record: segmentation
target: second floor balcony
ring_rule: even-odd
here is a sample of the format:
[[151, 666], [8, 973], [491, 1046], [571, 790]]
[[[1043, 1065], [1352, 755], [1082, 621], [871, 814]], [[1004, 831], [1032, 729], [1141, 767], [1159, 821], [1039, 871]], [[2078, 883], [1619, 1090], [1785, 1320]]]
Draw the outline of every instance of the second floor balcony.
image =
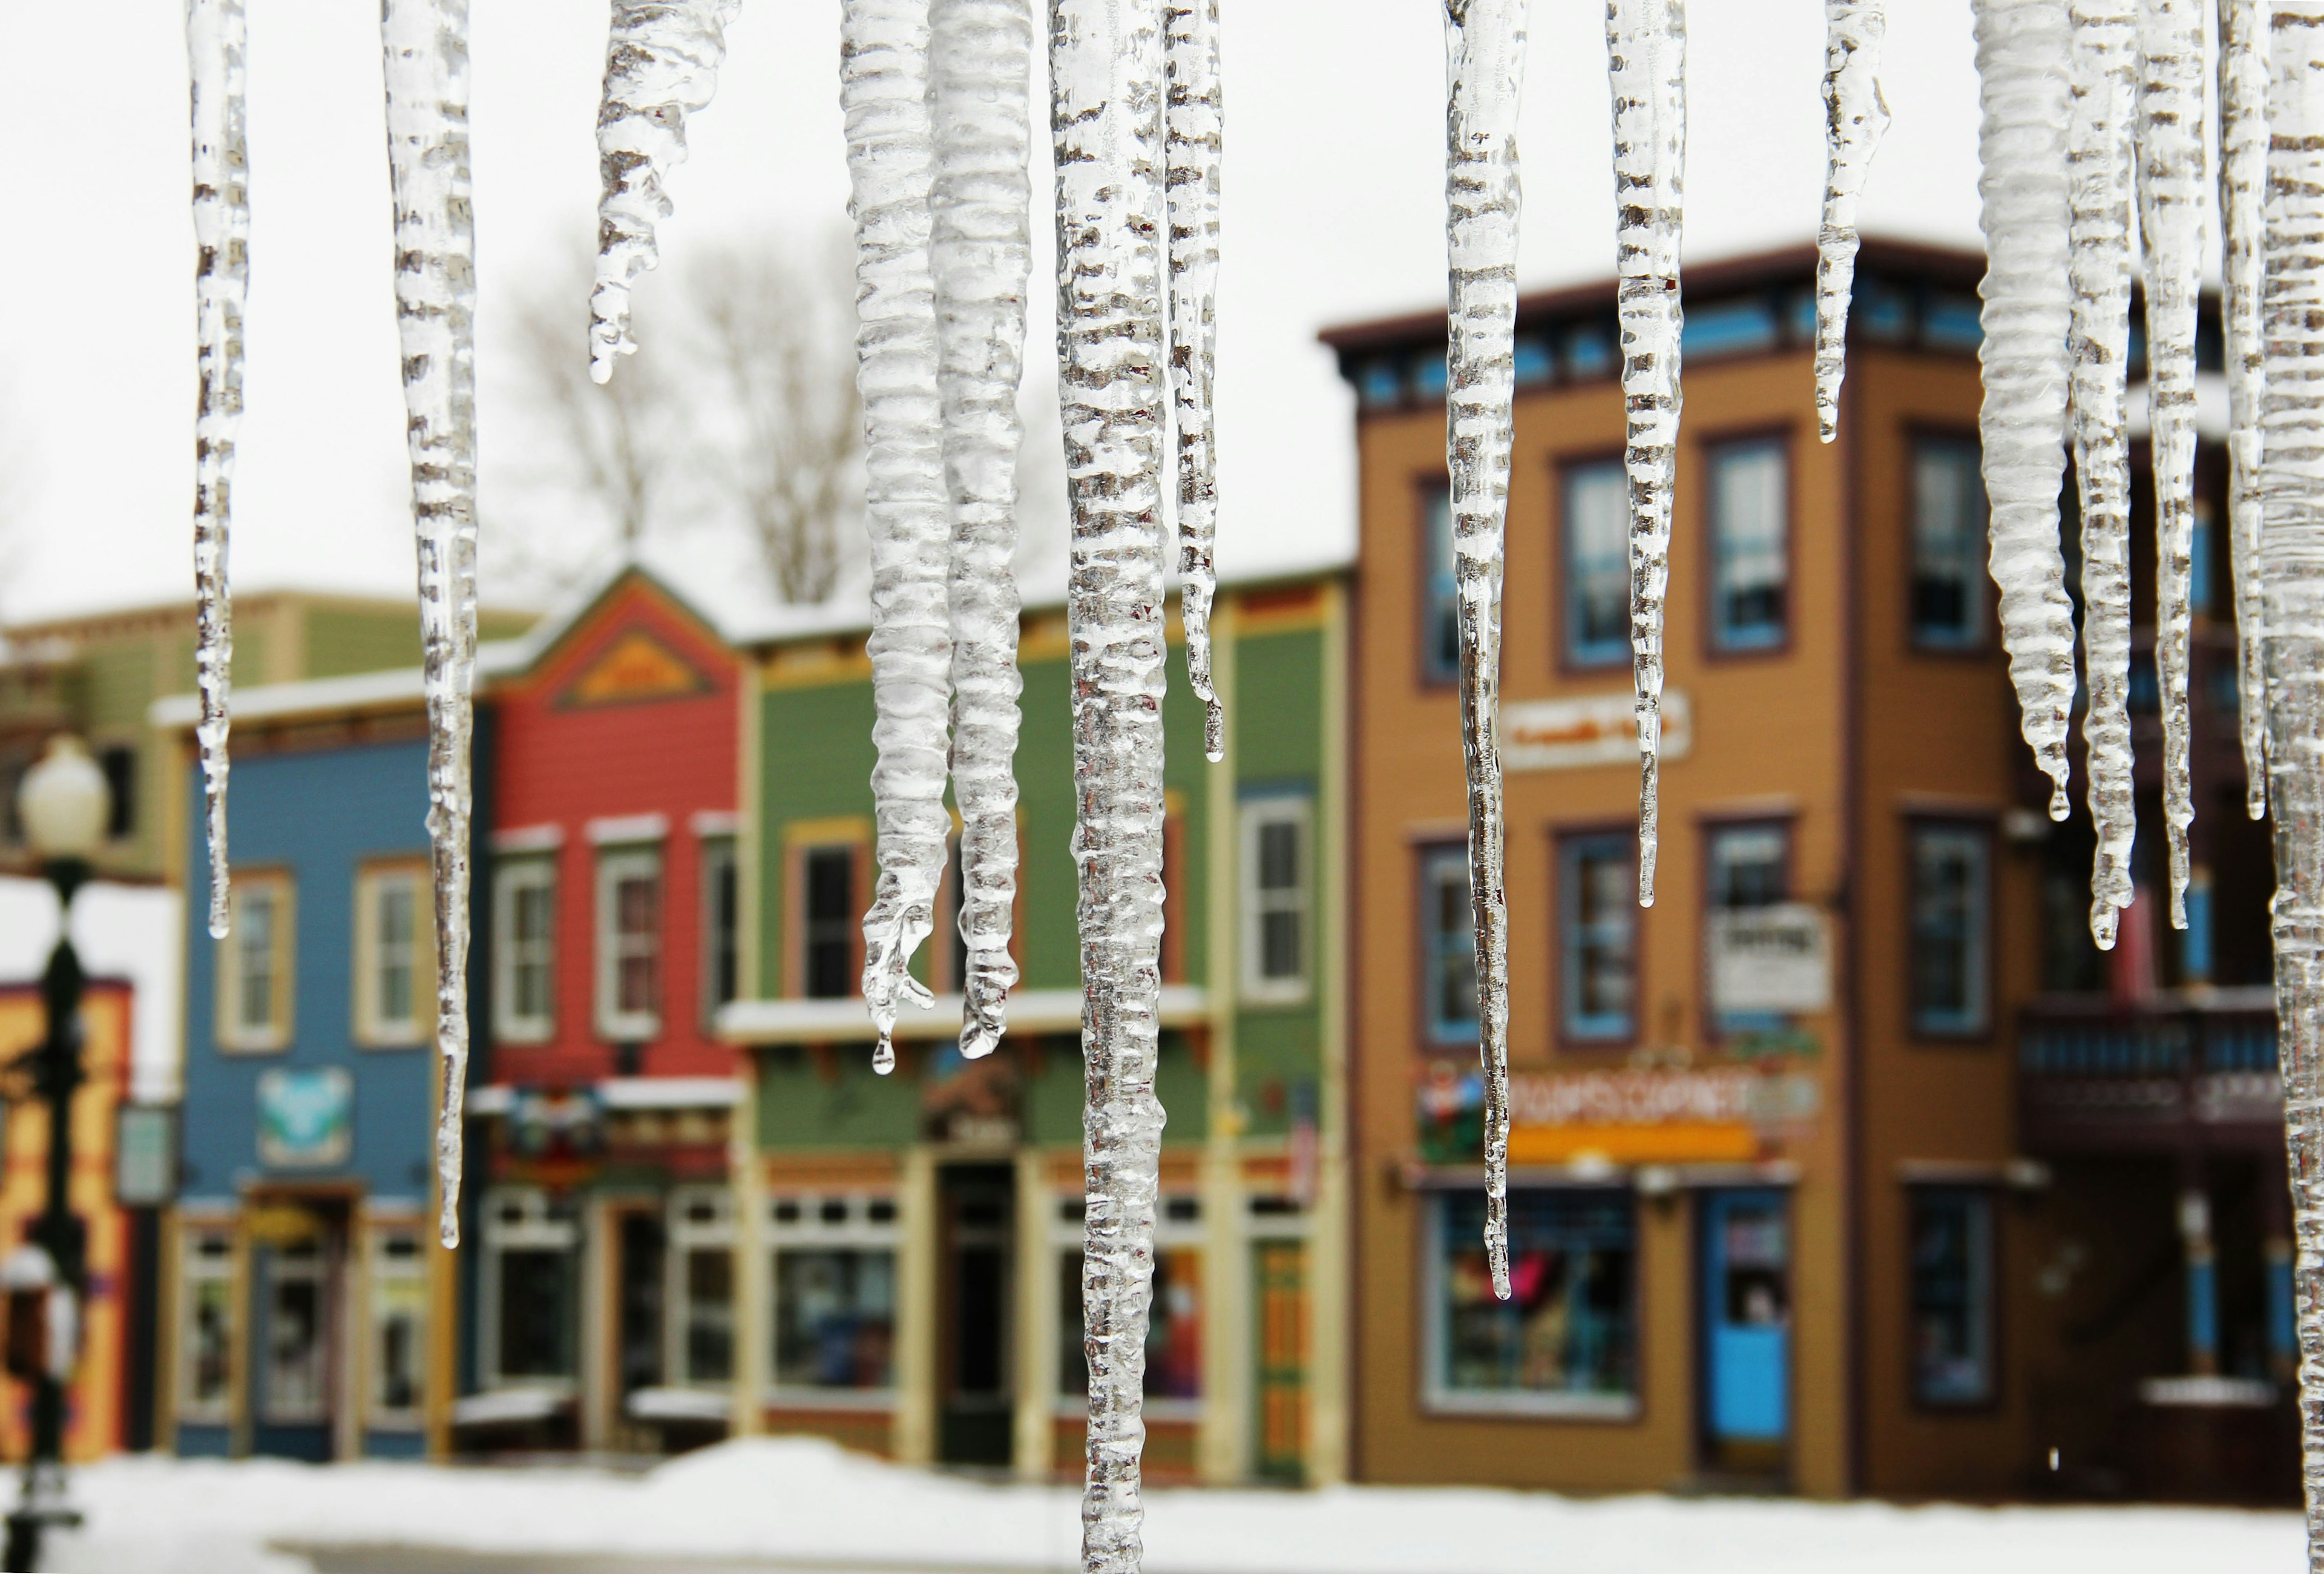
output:
[[2227, 1149], [2280, 1149], [2283, 1141], [2273, 992], [2264, 989], [2214, 989], [2131, 1004], [2107, 998], [2052, 997], [2036, 1001], [2019, 1018], [2017, 1080], [2022, 1147], [2030, 1154], [2049, 1157], [2101, 1153], [2156, 1153]]

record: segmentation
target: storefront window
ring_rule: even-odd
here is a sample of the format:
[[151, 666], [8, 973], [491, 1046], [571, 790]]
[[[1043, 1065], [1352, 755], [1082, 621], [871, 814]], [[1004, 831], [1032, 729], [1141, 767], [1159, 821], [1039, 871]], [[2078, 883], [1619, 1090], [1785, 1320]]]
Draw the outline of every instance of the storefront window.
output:
[[892, 1387], [897, 1228], [894, 1203], [885, 1198], [795, 1197], [776, 1199], [771, 1211], [774, 1254], [774, 1378], [777, 1388], [809, 1393], [883, 1393]]
[[[1202, 1394], [1203, 1237], [1199, 1198], [1181, 1195], [1164, 1198], [1155, 1218], [1155, 1269], [1145, 1349], [1147, 1364], [1145, 1392], [1149, 1401], [1195, 1403]], [[1077, 1198], [1060, 1200], [1053, 1240], [1058, 1261], [1058, 1393], [1077, 1404], [1088, 1392], [1083, 1317], [1083, 1201]]]
[[1447, 1193], [1438, 1199], [1432, 1256], [1430, 1403], [1443, 1408], [1499, 1409], [1628, 1416], [1636, 1410], [1635, 1228], [1631, 1199], [1627, 1191], [1588, 1190], [1512, 1190], [1508, 1196], [1511, 1299], [1503, 1302], [1493, 1295], [1483, 1244], [1484, 1199], [1470, 1191]]
[[223, 1230], [189, 1231], [183, 1244], [183, 1358], [180, 1418], [190, 1421], [222, 1421], [226, 1420], [230, 1364], [233, 1254], [231, 1237]]
[[483, 1270], [486, 1327], [490, 1331], [485, 1348], [487, 1385], [508, 1383], [567, 1384], [577, 1375], [576, 1338], [578, 1227], [567, 1212], [551, 1206], [542, 1192], [508, 1191], [488, 1199]]
[[318, 1421], [326, 1415], [327, 1313], [325, 1261], [321, 1242], [312, 1239], [284, 1244], [266, 1253], [264, 1365], [262, 1412], [270, 1422]]
[[1919, 1188], [1911, 1194], [1913, 1390], [1918, 1403], [1941, 1407], [1969, 1407], [1990, 1403], [1995, 1397], [1992, 1198], [1983, 1191], [1954, 1188]]
[[372, 1327], [371, 1409], [374, 1424], [407, 1427], [417, 1422], [422, 1404], [427, 1292], [424, 1255], [417, 1231], [396, 1229], [376, 1231], [371, 1270]]
[[678, 1343], [670, 1366], [682, 1383], [718, 1386], [731, 1381], [733, 1366], [734, 1313], [732, 1218], [729, 1199], [722, 1190], [689, 1188], [673, 1196], [669, 1217], [669, 1238], [674, 1255], [676, 1304], [675, 1336]]

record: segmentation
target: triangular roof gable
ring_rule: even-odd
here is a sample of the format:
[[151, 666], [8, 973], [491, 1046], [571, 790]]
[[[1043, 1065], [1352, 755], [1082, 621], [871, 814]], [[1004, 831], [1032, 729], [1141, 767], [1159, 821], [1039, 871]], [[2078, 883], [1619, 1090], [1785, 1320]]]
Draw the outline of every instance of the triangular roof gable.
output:
[[625, 564], [542, 634], [523, 674], [512, 686], [532, 693], [549, 692], [559, 708], [668, 699], [709, 693], [740, 667], [737, 654], [711, 620], [667, 582], [638, 564]]

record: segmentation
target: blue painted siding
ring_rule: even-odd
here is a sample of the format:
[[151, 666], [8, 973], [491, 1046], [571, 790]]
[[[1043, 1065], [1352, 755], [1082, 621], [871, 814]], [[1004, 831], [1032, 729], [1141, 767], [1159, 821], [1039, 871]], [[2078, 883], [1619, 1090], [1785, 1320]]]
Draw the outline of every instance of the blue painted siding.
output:
[[[374, 1196], [425, 1198], [430, 1152], [428, 1114], [431, 1053], [428, 1048], [357, 1049], [353, 1032], [354, 904], [356, 871], [368, 859], [426, 856], [426, 743], [416, 740], [238, 757], [231, 778], [229, 842], [235, 869], [284, 871], [294, 884], [291, 1023], [287, 1049], [263, 1053], [221, 1052], [216, 1042], [216, 957], [200, 902], [189, 902], [187, 1059], [184, 1137], [189, 1197], [230, 1198], [247, 1182], [262, 1179], [359, 1180]], [[268, 1170], [257, 1150], [257, 1081], [267, 1069], [346, 1067], [354, 1079], [351, 1149], [342, 1167]], [[198, 775], [189, 782], [191, 825], [200, 826]], [[198, 883], [204, 870], [198, 846], [190, 873]]]

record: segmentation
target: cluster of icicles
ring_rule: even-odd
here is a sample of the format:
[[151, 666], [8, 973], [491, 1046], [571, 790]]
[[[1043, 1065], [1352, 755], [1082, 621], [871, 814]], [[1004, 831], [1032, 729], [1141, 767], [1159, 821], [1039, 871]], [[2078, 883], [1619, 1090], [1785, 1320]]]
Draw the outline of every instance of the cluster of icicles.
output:
[[[1091, 1367], [1084, 1565], [1128, 1571], [1139, 1561], [1142, 1372], [1162, 1112], [1157, 1098], [1166, 547], [1174, 517], [1191, 683], [1206, 705], [1206, 754], [1223, 750], [1211, 688], [1213, 289], [1218, 254], [1220, 81], [1214, 0], [1050, 0], [1060, 384], [1072, 517], [1071, 622], [1081, 974], [1085, 987], [1085, 1347]], [[865, 990], [883, 1071], [903, 1005], [933, 999], [908, 970], [931, 931], [950, 838], [947, 778], [960, 815], [964, 1053], [987, 1053], [999, 1039], [1013, 971], [1016, 412], [1028, 283], [1031, 0], [845, 0], [841, 79], [859, 256], [859, 383], [865, 409], [880, 877], [866, 921]], [[2058, 493], [2070, 450], [2080, 492], [2089, 809], [2098, 832], [2091, 927], [2102, 946], [2132, 894], [2126, 392], [2134, 236], [2143, 249], [2158, 547], [2157, 643], [2172, 920], [2182, 927], [2192, 805], [2187, 778], [2195, 343], [2203, 250], [2202, 0], [1976, 0], [1985, 202], [1984, 469], [1991, 505], [1991, 563], [2025, 736], [2067, 814], [2068, 730], [2078, 682]], [[2324, 1428], [2324, 0], [2217, 0], [2232, 536], [2251, 813], [2273, 807], [2281, 886], [2274, 914], [2301, 1273], [2299, 1300], [2312, 1441]], [[475, 644], [474, 248], [466, 158], [466, 0], [385, 0], [383, 15], [395, 244], [430, 725], [445, 1239], [456, 1242], [464, 1065], [471, 693]], [[1512, 432], [1518, 185], [1516, 135], [1526, 0], [1447, 0], [1448, 434], [1483, 1059], [1487, 1077], [1488, 1246], [1497, 1292], [1508, 1295], [1506, 929], [1497, 746], [1501, 548]], [[1681, 380], [1679, 252], [1684, 144], [1683, 0], [1612, 0], [1608, 10], [1640, 756], [1639, 900], [1651, 903], [1655, 869], [1662, 650]], [[225, 801], [230, 653], [225, 560], [247, 282], [243, 0], [188, 0], [200, 340], [196, 557], [213, 933], [228, 922]], [[685, 118], [710, 101], [737, 0], [615, 0], [599, 125], [604, 185], [587, 349], [598, 380], [632, 347], [627, 303], [685, 152]], [[1819, 239], [1815, 403], [1821, 437], [1836, 433], [1857, 207], [1886, 116], [1876, 80], [1882, 0], [1826, 0], [1828, 176]]]

